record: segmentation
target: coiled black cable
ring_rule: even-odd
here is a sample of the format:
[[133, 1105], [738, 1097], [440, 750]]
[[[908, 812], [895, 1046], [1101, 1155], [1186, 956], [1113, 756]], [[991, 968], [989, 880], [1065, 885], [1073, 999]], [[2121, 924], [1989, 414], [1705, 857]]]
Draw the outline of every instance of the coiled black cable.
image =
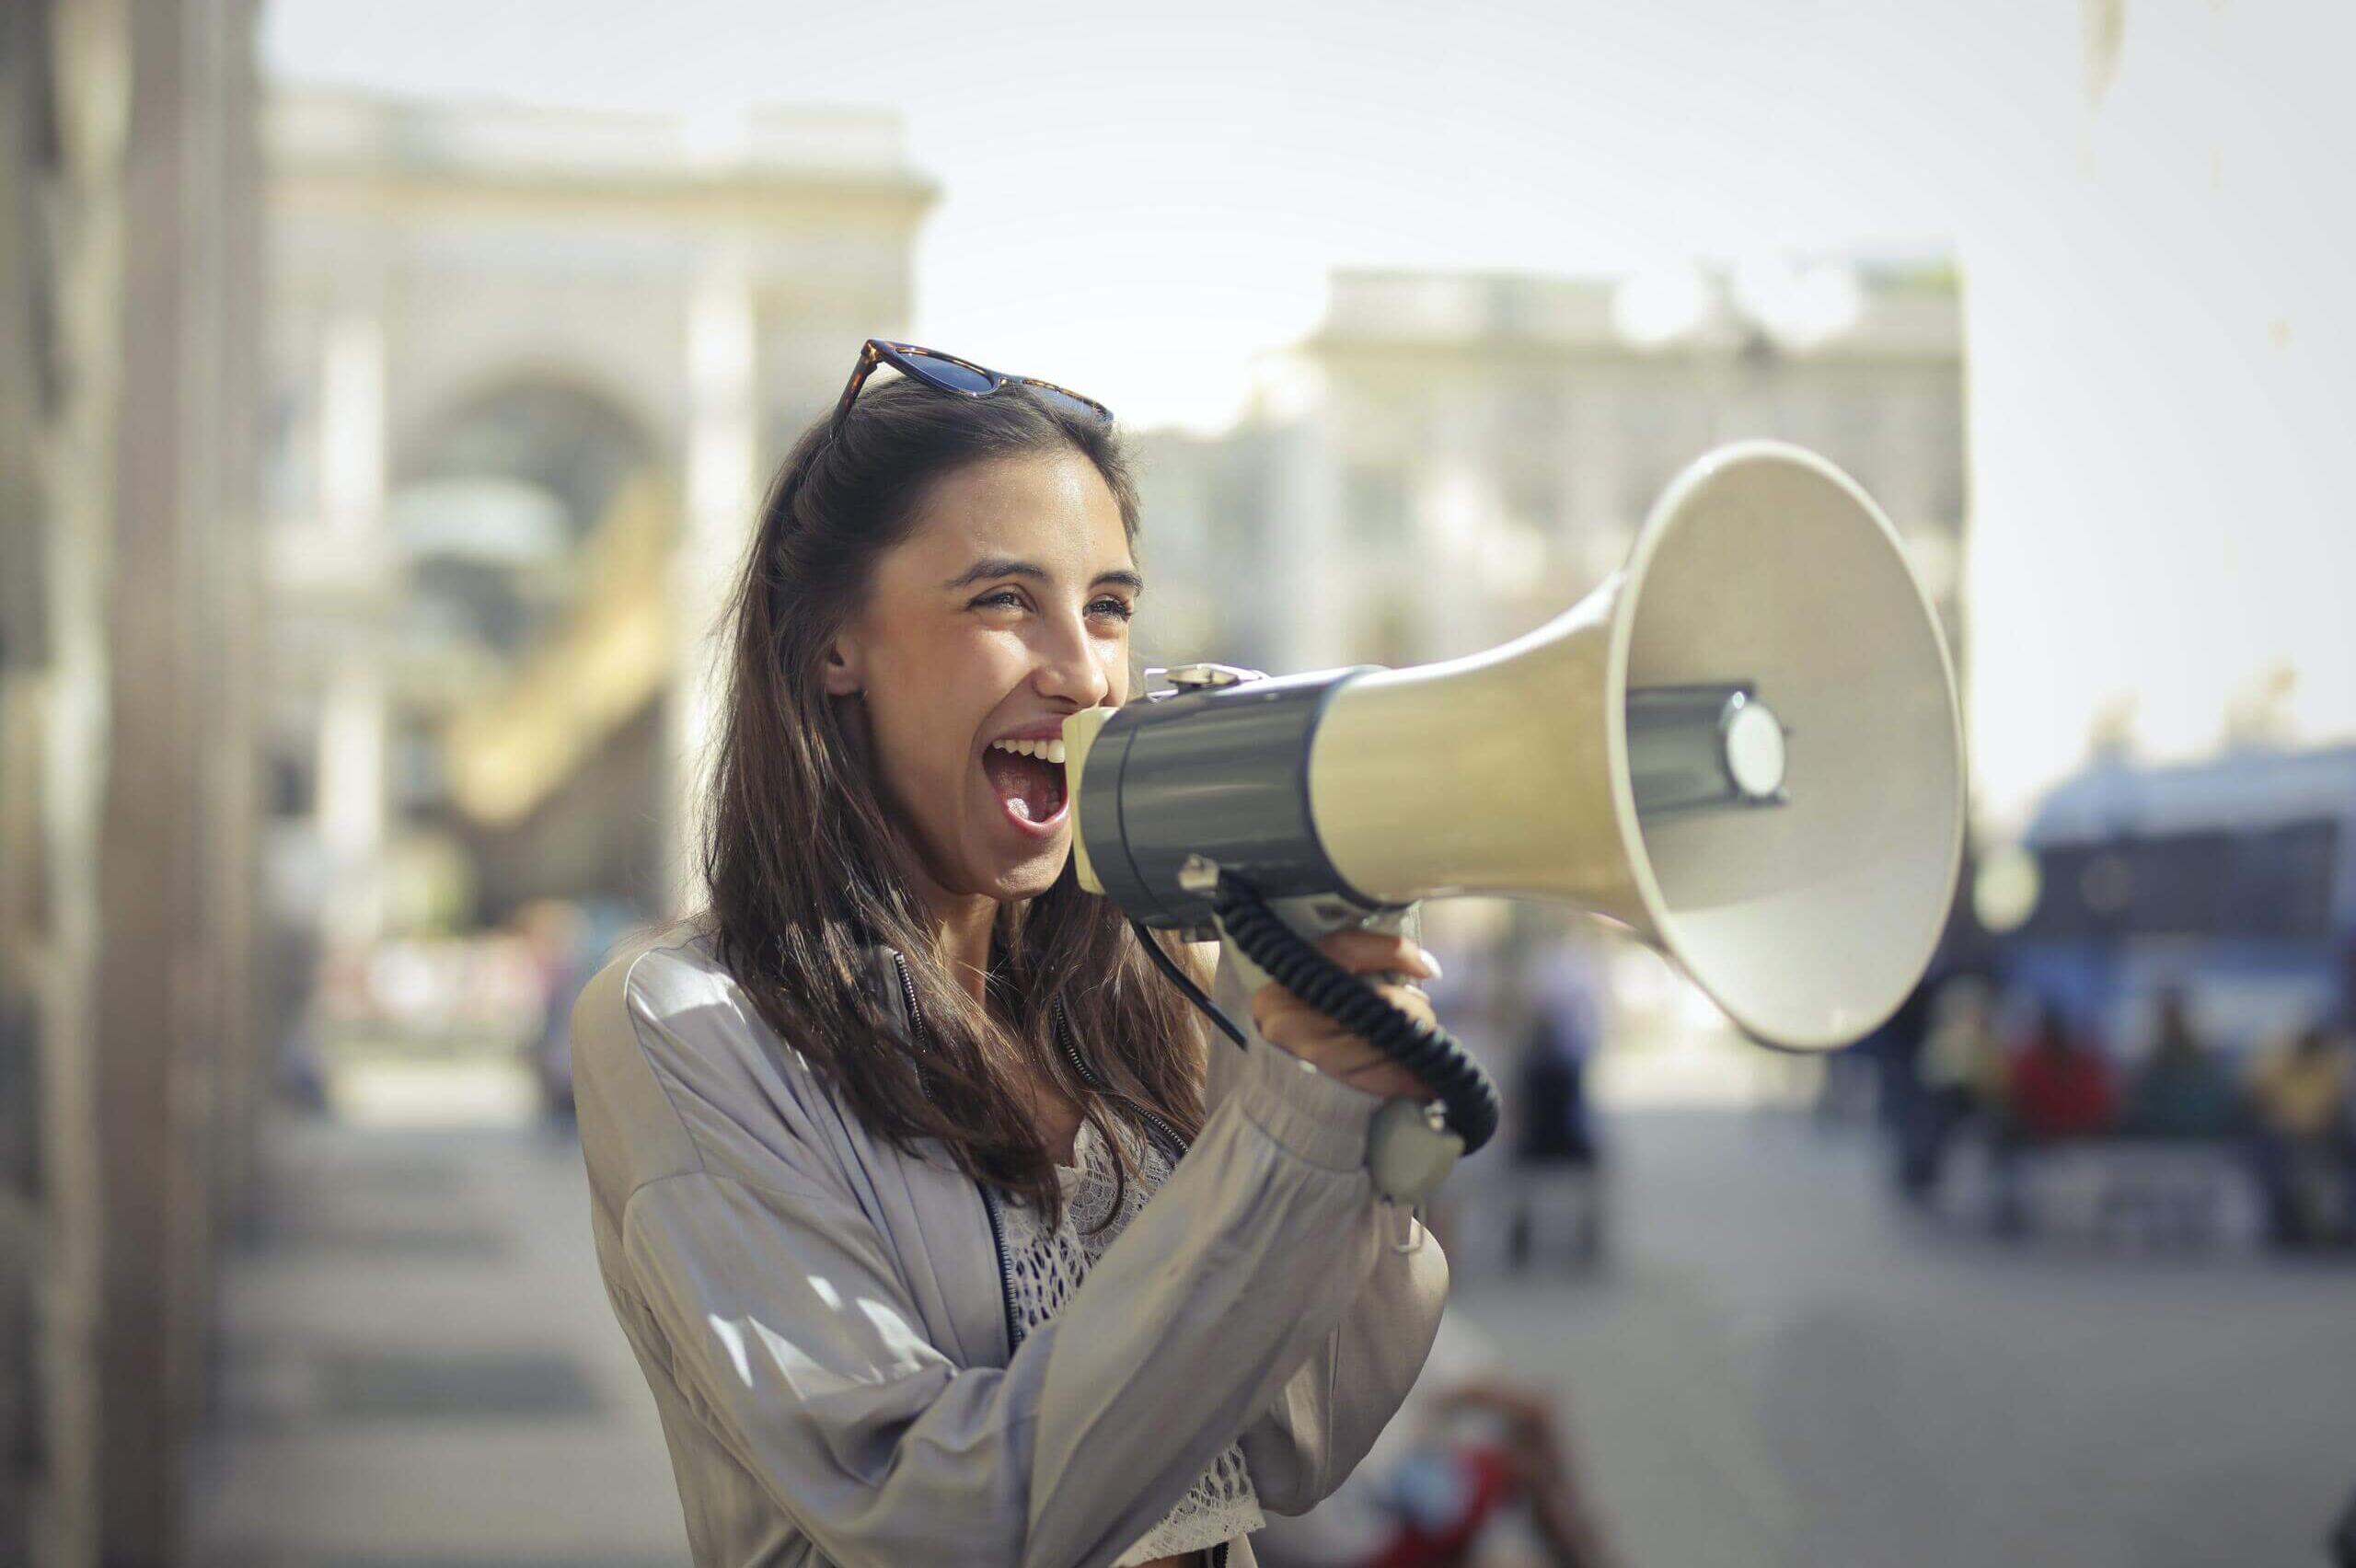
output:
[[[1478, 1150], [1493, 1137], [1499, 1121], [1498, 1093], [1486, 1072], [1449, 1033], [1400, 1009], [1367, 982], [1336, 963], [1285, 924], [1244, 878], [1222, 866], [1209, 901], [1226, 935], [1275, 981], [1354, 1034], [1369, 1041], [1417, 1078], [1440, 1099], [1449, 1129], [1462, 1139], [1466, 1155]], [[1212, 1020], [1241, 1045], [1242, 1034], [1197, 988], [1166, 962], [1162, 965]], [[1166, 958], [1149, 940], [1146, 944], [1157, 959]]]

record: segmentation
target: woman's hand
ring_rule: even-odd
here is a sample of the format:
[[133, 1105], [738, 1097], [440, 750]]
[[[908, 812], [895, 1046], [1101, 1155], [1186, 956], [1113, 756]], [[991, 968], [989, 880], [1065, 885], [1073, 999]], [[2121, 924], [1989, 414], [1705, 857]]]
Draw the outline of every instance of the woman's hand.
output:
[[[1251, 996], [1253, 1024], [1264, 1039], [1356, 1088], [1381, 1096], [1430, 1101], [1435, 1092], [1364, 1038], [1348, 1032], [1276, 982], [1270, 981]], [[1404, 938], [1373, 929], [1348, 928], [1327, 934], [1317, 945], [1328, 958], [1356, 975], [1399, 973], [1434, 979], [1439, 972], [1421, 947]], [[1437, 1018], [1428, 997], [1422, 991], [1393, 984], [1377, 984], [1375, 988], [1393, 1004], [1437, 1027]]]

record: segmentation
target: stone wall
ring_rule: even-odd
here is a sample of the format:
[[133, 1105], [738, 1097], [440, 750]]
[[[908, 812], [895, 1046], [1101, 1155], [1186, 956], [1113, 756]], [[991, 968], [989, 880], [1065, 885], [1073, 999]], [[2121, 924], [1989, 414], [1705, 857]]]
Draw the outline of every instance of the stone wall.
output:
[[56, 1566], [164, 1564], [175, 1559], [188, 1435], [205, 1399], [215, 1239], [236, 1210], [258, 1071], [254, 926], [254, 345], [259, 262], [252, 0], [21, 0], [0, 10], [0, 1560]]

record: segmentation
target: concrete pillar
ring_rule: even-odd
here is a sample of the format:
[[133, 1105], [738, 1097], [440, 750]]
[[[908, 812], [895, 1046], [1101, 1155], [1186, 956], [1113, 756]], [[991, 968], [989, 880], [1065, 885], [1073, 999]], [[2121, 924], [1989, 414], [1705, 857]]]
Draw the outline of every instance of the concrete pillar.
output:
[[[333, 890], [322, 912], [323, 934], [331, 943], [363, 945], [381, 934], [385, 917], [390, 716], [377, 629], [365, 617], [345, 629], [336, 665], [327, 675], [320, 713], [316, 769], [318, 813]], [[319, 498], [323, 524], [351, 559], [380, 563], [389, 558], [383, 535], [386, 501], [386, 345], [382, 316], [371, 304], [348, 307], [329, 320], [320, 353]]]
[[[36, 397], [1, 410], [10, 449], [31, 454], [29, 509], [1, 538], [0, 574], [38, 598], [40, 636], [14, 648], [1, 671], [0, 795], [35, 804], [0, 860], [37, 880], [38, 898], [0, 897], [9, 950], [0, 988], [29, 1005], [38, 1096], [39, 1366], [29, 1506], [0, 1512], [0, 1558], [63, 1568], [167, 1563], [176, 1556], [185, 1435], [202, 1394], [224, 1115], [248, 994], [251, 848], [249, 491], [252, 402], [243, 338], [252, 328], [252, 6], [246, 0], [136, 6], [122, 0], [39, 0], [6, 12], [10, 66], [37, 133], [0, 146], [58, 221], [9, 231], [35, 264], [0, 308], [26, 310], [43, 330], [29, 340], [0, 332], [0, 354], [29, 357]], [[17, 529], [38, 533], [38, 550], [17, 549]], [[0, 381], [23, 385], [19, 362]]]
[[224, 133], [209, 33], [217, 5], [131, 8], [132, 122], [124, 170], [123, 357], [118, 407], [112, 569], [109, 588], [110, 763], [101, 805], [99, 975], [96, 1005], [98, 1171], [104, 1211], [98, 1355], [98, 1559], [110, 1568], [172, 1560], [183, 1495], [182, 1454], [194, 1410], [210, 1311], [212, 1085], [218, 1068], [222, 933], [213, 928], [212, 890], [218, 870], [204, 838], [217, 806], [203, 773], [206, 749], [220, 744], [218, 692], [205, 681], [225, 626], [204, 560], [216, 531], [208, 451], [220, 433], [211, 349], [220, 286], [214, 165]]
[[689, 295], [687, 327], [688, 399], [686, 446], [686, 502], [674, 556], [671, 585], [676, 652], [666, 706], [668, 782], [665, 788], [664, 869], [673, 916], [700, 905], [703, 895], [699, 852], [699, 834], [727, 650], [718, 637], [724, 595], [754, 524], [756, 438], [755, 298], [747, 259], [731, 247], [708, 257]]
[[318, 827], [330, 872], [330, 893], [322, 910], [324, 935], [333, 943], [358, 945], [377, 936], [383, 924], [388, 723], [384, 672], [366, 646], [367, 628], [357, 628], [328, 680], [321, 705], [316, 778]]
[[55, 363], [76, 367], [33, 412], [40, 459], [45, 641], [24, 674], [39, 734], [9, 784], [28, 783], [39, 795], [37, 875], [45, 894], [19, 951], [34, 1008], [40, 1090], [38, 1198], [46, 1240], [34, 1286], [40, 1310], [33, 1418], [42, 1451], [31, 1475], [28, 1538], [33, 1562], [73, 1568], [97, 1562], [101, 1505], [98, 1370], [104, 1217], [98, 1146], [98, 1097], [94, 1018], [102, 908], [98, 871], [101, 788], [107, 765], [108, 649], [103, 595], [112, 498], [123, 231], [121, 173], [129, 130], [127, 19], [121, 5], [56, 3], [14, 13], [45, 53], [29, 89], [48, 110], [56, 159], [45, 165], [29, 144], [27, 172], [75, 223], [57, 226], [29, 306], [54, 335]]

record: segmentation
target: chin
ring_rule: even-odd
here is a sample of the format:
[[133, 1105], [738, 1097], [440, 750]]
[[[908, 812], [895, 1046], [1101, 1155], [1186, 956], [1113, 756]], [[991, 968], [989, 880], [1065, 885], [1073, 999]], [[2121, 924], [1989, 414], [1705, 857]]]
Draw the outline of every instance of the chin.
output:
[[999, 879], [998, 896], [1001, 902], [1026, 900], [1049, 891], [1061, 877], [1071, 857], [1068, 847], [1053, 855], [1042, 855]]

